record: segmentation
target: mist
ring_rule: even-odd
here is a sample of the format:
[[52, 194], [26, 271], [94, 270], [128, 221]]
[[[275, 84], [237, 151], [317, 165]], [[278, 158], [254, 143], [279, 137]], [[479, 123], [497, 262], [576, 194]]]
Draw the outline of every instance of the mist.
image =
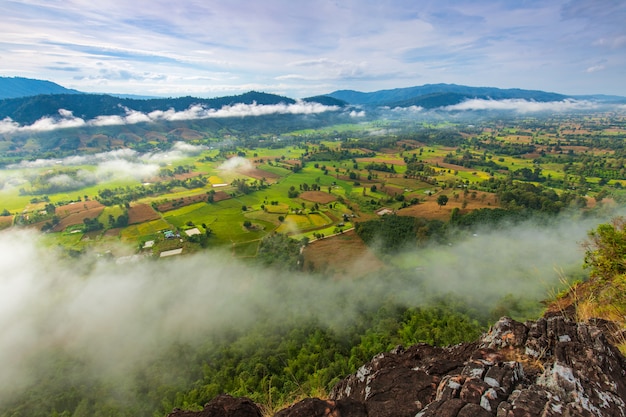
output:
[[149, 113], [145, 113], [125, 108], [125, 115], [102, 115], [90, 120], [85, 120], [79, 117], [74, 116], [72, 111], [64, 109], [58, 109], [59, 117], [43, 117], [30, 125], [21, 125], [8, 117], [0, 121], [0, 134], [10, 134], [20, 132], [42, 132], [68, 128], [75, 128], [89, 126], [108, 126], [167, 121], [178, 121], [217, 118], [260, 116], [278, 114], [316, 114], [331, 111], [339, 111], [340, 107], [323, 105], [318, 103], [298, 101], [293, 104], [276, 104], [272, 105], [246, 104], [240, 103], [222, 107], [218, 109], [208, 108], [198, 104], [192, 105], [187, 109], [182, 111], [168, 110], [157, 110]]
[[507, 295], [538, 300], [549, 298], [560, 285], [560, 278], [580, 273], [584, 254], [580, 246], [588, 231], [609, 219], [576, 219], [564, 217], [550, 225], [525, 224], [475, 232], [447, 245], [404, 251], [399, 258], [414, 266], [402, 269], [386, 269], [359, 279], [348, 276], [332, 279], [313, 274], [291, 274], [258, 268], [233, 258], [230, 253], [214, 250], [164, 261], [147, 260], [122, 264], [87, 255], [77, 259], [68, 259], [42, 243], [41, 235], [31, 231], [7, 231], [0, 233], [0, 323], [0, 403], [36, 381], [38, 359], [50, 350], [59, 349], [84, 364], [93, 378], [115, 378], [137, 370], [176, 343], [199, 344], [208, 337], [259, 322], [278, 322], [316, 317], [322, 324], [339, 330], [358, 319], [360, 312], [377, 309], [385, 299], [411, 307], [421, 306], [438, 296], [453, 294], [488, 313]]
[[223, 163], [219, 165], [217, 169], [229, 172], [240, 170], [245, 172], [253, 169], [254, 165], [247, 159], [239, 156], [235, 156], [230, 158]]
[[484, 110], [503, 111], [513, 111], [521, 114], [543, 112], [561, 112], [572, 111], [595, 110], [601, 106], [597, 103], [586, 100], [582, 100], [566, 99], [561, 101], [543, 102], [531, 101], [523, 99], [504, 99], [500, 100], [470, 99], [457, 104], [443, 107], [442, 110], [449, 111], [480, 111]]
[[45, 179], [48, 184], [67, 190], [77, 189], [116, 179], [132, 179], [140, 181], [145, 179], [152, 178], [158, 174], [162, 166], [190, 156], [196, 156], [208, 148], [206, 146], [194, 145], [183, 142], [176, 142], [169, 150], [152, 152], [142, 154], [130, 149], [121, 149], [88, 155], [81, 155], [71, 156], [59, 159], [37, 159], [33, 161], [24, 160], [17, 164], [8, 165], [6, 170], [0, 170], [0, 190], [20, 186], [29, 182], [22, 170], [42, 169], [56, 167], [79, 167], [87, 165], [93, 166], [94, 170], [79, 169], [73, 177], [63, 173]]

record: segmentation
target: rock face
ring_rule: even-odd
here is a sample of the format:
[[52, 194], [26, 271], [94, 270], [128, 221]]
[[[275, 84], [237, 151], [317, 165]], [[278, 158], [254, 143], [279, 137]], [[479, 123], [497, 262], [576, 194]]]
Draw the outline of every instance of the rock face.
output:
[[[399, 347], [387, 353], [381, 354], [333, 387], [329, 400], [307, 399], [277, 413], [275, 417], [415, 417], [488, 417], [613, 416], [626, 417], [626, 359], [606, 339], [600, 328], [593, 325], [572, 322], [561, 316], [554, 316], [523, 324], [506, 317], [501, 319], [477, 342], [442, 348], [421, 344], [406, 349]], [[247, 416], [253, 414], [171, 414], [172, 417]]]
[[223, 394], [208, 402], [202, 411], [195, 412], [176, 409], [166, 417], [169, 417], [250, 417], [262, 417], [261, 409], [251, 400], [247, 398], [235, 398], [229, 395]]

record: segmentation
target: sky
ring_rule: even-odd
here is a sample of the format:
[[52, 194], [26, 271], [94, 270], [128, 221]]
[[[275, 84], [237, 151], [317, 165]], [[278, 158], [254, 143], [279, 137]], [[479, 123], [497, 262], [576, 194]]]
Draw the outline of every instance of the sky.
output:
[[100, 0], [0, 0], [3, 18], [0, 24], [0, 76], [17, 76], [47, 80], [85, 92], [123, 93], [156, 96], [180, 96], [217, 97], [255, 90], [301, 98], [344, 89], [371, 91], [436, 83], [452, 83], [475, 86], [534, 89], [570, 94], [626, 94], [626, 1], [622, 0], [313, 0], [304, 1], [282, 0], [178, 0]]

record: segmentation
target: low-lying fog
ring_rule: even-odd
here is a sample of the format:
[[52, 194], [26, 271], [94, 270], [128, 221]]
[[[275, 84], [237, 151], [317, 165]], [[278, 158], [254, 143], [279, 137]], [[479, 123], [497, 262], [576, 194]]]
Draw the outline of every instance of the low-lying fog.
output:
[[196, 255], [156, 261], [148, 260], [120, 265], [110, 260], [93, 261], [94, 257], [67, 259], [41, 243], [38, 233], [24, 231], [7, 231], [0, 233], [0, 398], [34, 382], [34, 358], [51, 348], [59, 348], [92, 367], [95, 375], [124, 373], [144, 363], [174, 342], [195, 343], [210, 334], [242, 324], [263, 320], [279, 321], [284, 317], [318, 317], [322, 322], [337, 328], [350, 323], [358, 311], [377, 305], [390, 297], [409, 306], [418, 306], [439, 293], [453, 293], [485, 309], [491, 309], [507, 294], [523, 297], [547, 298], [558, 285], [561, 271], [580, 273], [584, 253], [580, 244], [586, 237], [587, 232], [608, 219], [574, 219], [563, 217], [551, 226], [527, 224], [495, 230], [483, 230], [450, 245], [407, 251], [402, 256], [420, 266], [400, 273], [387, 271], [367, 278], [334, 280], [306, 274], [287, 275], [252, 267], [233, 258], [229, 253], [211, 250]]

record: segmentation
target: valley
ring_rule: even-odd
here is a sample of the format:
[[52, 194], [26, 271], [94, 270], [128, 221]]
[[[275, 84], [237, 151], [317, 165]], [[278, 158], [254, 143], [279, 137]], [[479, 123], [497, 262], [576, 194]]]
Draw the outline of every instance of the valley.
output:
[[[439, 123], [386, 119], [346, 123], [315, 129], [237, 135], [230, 131], [217, 138], [214, 131], [185, 129], [182, 136], [171, 132], [161, 136], [147, 132], [129, 147], [110, 148], [116, 137], [110, 135], [105, 148], [93, 148], [94, 138], [104, 137], [101, 132], [67, 133], [82, 137], [73, 156], [51, 159], [37, 158], [9, 164], [2, 170], [2, 228], [30, 228], [46, 232], [48, 242], [75, 256], [86, 253], [126, 257], [133, 253], [154, 258], [178, 248], [181, 254], [226, 247], [234, 258], [254, 258], [264, 237], [279, 232], [306, 245], [348, 232], [358, 223], [378, 221], [388, 214], [458, 224], [472, 223], [472, 212], [517, 217], [538, 213], [553, 215], [566, 211], [607, 209], [623, 201], [626, 172], [623, 159], [626, 118], [618, 112], [549, 117], [520, 117], [486, 120], [476, 124], [463, 121]], [[317, 260], [305, 250], [305, 260], [301, 267], [310, 270], [341, 267]]]

